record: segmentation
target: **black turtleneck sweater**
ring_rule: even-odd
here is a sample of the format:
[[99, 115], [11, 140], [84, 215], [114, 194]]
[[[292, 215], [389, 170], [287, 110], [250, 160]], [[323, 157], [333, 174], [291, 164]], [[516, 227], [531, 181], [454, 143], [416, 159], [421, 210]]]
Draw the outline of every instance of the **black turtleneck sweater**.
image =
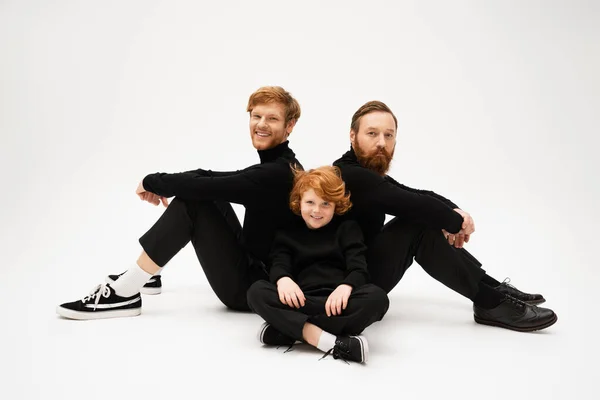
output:
[[461, 228], [464, 218], [453, 209], [458, 207], [451, 201], [431, 191], [413, 189], [399, 183], [389, 176], [380, 176], [375, 172], [360, 165], [353, 149], [352, 148], [332, 164], [340, 168], [347, 189], [350, 193], [353, 206], [347, 216], [355, 220], [360, 224], [366, 239], [367, 244], [379, 233], [385, 221], [385, 214], [399, 217], [404, 220], [423, 223], [433, 228], [444, 229], [451, 233], [457, 233]]
[[249, 253], [260, 260], [266, 262], [274, 235], [276, 230], [290, 222], [294, 215], [289, 208], [289, 196], [293, 183], [293, 175], [289, 164], [301, 166], [287, 142], [267, 150], [259, 150], [260, 163], [241, 170], [230, 172], [218, 172], [201, 169], [173, 174], [157, 173], [146, 176], [143, 181], [144, 190], [166, 197], [175, 196], [191, 200], [220, 200], [244, 205], [246, 210], [243, 224], [242, 243]]
[[361, 230], [356, 221], [346, 220], [335, 216], [330, 223], [320, 229], [309, 229], [301, 217], [297, 217], [293, 224], [284, 229], [277, 232], [273, 244], [270, 257], [271, 266], [270, 273], [271, 282], [276, 283], [282, 277], [288, 276], [294, 280], [303, 291], [328, 288], [333, 290], [341, 284], [347, 284], [355, 288], [366, 284], [369, 278], [365, 254], [366, 248]]

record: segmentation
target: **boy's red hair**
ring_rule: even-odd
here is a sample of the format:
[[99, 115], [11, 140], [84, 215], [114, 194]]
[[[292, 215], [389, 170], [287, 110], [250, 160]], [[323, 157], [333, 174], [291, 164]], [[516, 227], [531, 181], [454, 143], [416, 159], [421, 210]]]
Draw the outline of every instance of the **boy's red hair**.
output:
[[313, 189], [317, 195], [325, 200], [335, 204], [335, 213], [341, 215], [345, 213], [351, 208], [350, 193], [346, 193], [345, 184], [341, 177], [341, 173], [338, 167], [328, 166], [323, 166], [318, 168], [305, 171], [293, 168], [294, 176], [294, 185], [290, 195], [290, 208], [295, 214], [300, 215], [300, 207], [302, 195], [308, 190]]

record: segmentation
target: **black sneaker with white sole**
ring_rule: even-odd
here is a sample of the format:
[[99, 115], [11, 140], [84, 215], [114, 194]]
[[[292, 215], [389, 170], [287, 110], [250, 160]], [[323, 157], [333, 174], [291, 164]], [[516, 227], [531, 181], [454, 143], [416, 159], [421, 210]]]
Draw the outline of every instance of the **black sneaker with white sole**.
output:
[[337, 336], [334, 347], [327, 352], [321, 359], [326, 357], [331, 354], [336, 359], [342, 359], [346, 361], [352, 361], [362, 363], [368, 363], [368, 342], [364, 336]]
[[261, 326], [258, 332], [258, 338], [261, 343], [266, 345], [281, 346], [287, 345], [290, 346], [295, 343], [295, 339], [292, 338], [282, 333], [275, 328], [271, 325], [265, 321]]
[[[140, 290], [141, 294], [152, 295], [156, 295], [161, 293], [162, 289], [161, 275], [156, 275], [151, 278]], [[106, 277], [105, 282], [111, 284], [117, 280], [126, 272], [116, 275], [110, 275]]]
[[90, 293], [82, 299], [73, 302], [65, 303], [57, 307], [56, 311], [60, 316], [71, 319], [82, 320], [137, 316], [141, 314], [142, 299], [140, 293], [138, 293], [130, 297], [122, 297], [116, 294], [109, 284], [102, 284], [93, 289]]

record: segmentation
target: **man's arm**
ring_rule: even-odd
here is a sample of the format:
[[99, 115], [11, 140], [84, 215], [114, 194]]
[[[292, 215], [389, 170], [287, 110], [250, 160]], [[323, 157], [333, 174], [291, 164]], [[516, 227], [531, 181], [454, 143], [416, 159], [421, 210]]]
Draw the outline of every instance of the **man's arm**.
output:
[[427, 195], [435, 198], [441, 201], [453, 209], [457, 209], [459, 208], [455, 203], [448, 199], [432, 191], [427, 190], [415, 189], [402, 184], [398, 182], [390, 176], [386, 176], [385, 180], [386, 178], [395, 185], [399, 187], [404, 190], [414, 193], [423, 195]]
[[172, 174], [158, 173], [146, 176], [143, 181], [143, 186], [145, 190], [164, 197], [178, 196], [186, 199], [199, 200], [221, 200], [241, 204], [246, 204], [257, 200], [269, 195], [270, 190], [285, 183], [289, 176], [289, 168], [281, 164], [271, 163], [262, 165], [255, 165], [240, 171], [219, 175], [207, 176], [207, 171], [198, 172], [192, 171]]
[[[469, 242], [470, 236], [475, 230], [475, 227], [473, 219], [470, 214], [460, 209], [456, 204], [442, 196], [432, 191], [415, 189], [406, 186], [399, 183], [389, 176], [385, 177], [394, 184], [402, 189], [410, 191], [414, 193], [422, 194], [434, 197], [442, 201], [463, 217], [463, 223], [461, 226], [462, 230], [458, 235], [449, 234], [445, 229], [443, 232], [449, 243], [457, 248], [462, 248], [464, 244]], [[468, 234], [464, 232], [469, 232]]]
[[374, 207], [387, 214], [400, 217], [409, 221], [415, 221], [423, 223], [433, 228], [444, 229], [452, 233], [456, 233], [460, 231], [463, 221], [462, 216], [440, 200], [429, 195], [416, 193], [405, 189], [367, 169], [360, 167], [345, 168], [342, 173], [355, 204], [362, 203], [364, 207]]
[[[430, 196], [436, 198], [445, 203], [445, 204], [463, 217], [463, 222], [461, 226], [462, 231], [457, 234], [450, 234], [444, 229], [442, 229], [443, 232], [450, 245], [460, 248], [464, 247], [464, 244], [469, 242], [471, 234], [475, 231], [475, 227], [473, 219], [470, 214], [460, 209], [456, 204], [442, 196], [432, 191], [415, 189], [409, 187], [399, 183], [389, 176], [386, 176], [387, 179], [397, 186], [403, 189], [411, 192]], [[464, 232], [469, 232], [468, 234]]]
[[181, 173], [196, 175], [206, 177], [224, 177], [236, 175], [242, 172], [244, 170], [228, 171], [218, 171], [199, 169], [194, 169], [196, 170], [185, 171]]

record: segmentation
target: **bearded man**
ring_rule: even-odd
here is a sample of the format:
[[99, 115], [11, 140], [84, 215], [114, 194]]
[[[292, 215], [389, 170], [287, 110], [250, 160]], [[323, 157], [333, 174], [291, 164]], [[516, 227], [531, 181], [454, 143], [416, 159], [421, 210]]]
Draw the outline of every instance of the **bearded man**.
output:
[[[501, 283], [487, 274], [479, 261], [463, 248], [475, 230], [473, 218], [451, 201], [431, 191], [414, 189], [401, 184], [386, 174], [395, 150], [397, 130], [397, 119], [389, 107], [380, 101], [371, 101], [358, 108], [352, 119], [350, 133], [351, 149], [333, 164], [340, 169], [354, 205], [347, 217], [357, 220], [363, 231], [368, 249], [367, 259], [372, 282], [389, 293], [398, 283], [414, 259], [428, 274], [454, 291], [473, 301], [474, 318], [477, 323], [526, 332], [544, 329], [554, 324], [558, 318], [552, 310], [535, 306], [546, 301], [542, 295], [525, 293], [506, 282]], [[395, 217], [384, 225], [386, 214]]]

